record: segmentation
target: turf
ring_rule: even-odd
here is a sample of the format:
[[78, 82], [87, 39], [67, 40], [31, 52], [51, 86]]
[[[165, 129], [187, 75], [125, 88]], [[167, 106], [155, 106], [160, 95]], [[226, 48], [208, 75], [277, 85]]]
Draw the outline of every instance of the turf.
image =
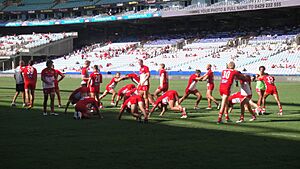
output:
[[[152, 117], [149, 124], [139, 124], [127, 113], [121, 121], [116, 119], [118, 109], [109, 107], [109, 95], [104, 100], [104, 106], [108, 105], [103, 111], [105, 118], [101, 120], [96, 118], [77, 121], [72, 119], [73, 106], [67, 115], [62, 114], [63, 110], [56, 107], [56, 111], [62, 113], [57, 117], [49, 116], [45, 117], [41, 115], [42, 97], [40, 81], [38, 85], [36, 104], [33, 110], [23, 109], [18, 98], [18, 105], [15, 109], [10, 107], [11, 100], [14, 93], [14, 80], [10, 78], [0, 78], [0, 169], [51, 169], [56, 168], [71, 169], [94, 168], [114, 169], [137, 168], [153, 169], [157, 168], [166, 169], [181, 169], [200, 168], [217, 169], [236, 168], [240, 169], [257, 168], [271, 169], [282, 168], [299, 168], [300, 148], [300, 106], [299, 83], [277, 83], [284, 111], [284, 117], [277, 117], [278, 109], [273, 98], [269, 97], [267, 111], [271, 114], [258, 117], [258, 121], [239, 124], [228, 124], [216, 125], [217, 112], [215, 108], [210, 111], [205, 110], [207, 103], [204, 97], [200, 105], [200, 110], [192, 110], [195, 99], [192, 95], [188, 100], [184, 101], [183, 106], [187, 107], [190, 118], [186, 119], [180, 119], [180, 114], [168, 111], [163, 118], [159, 118], [157, 111]], [[60, 83], [62, 92], [63, 104], [67, 101], [70, 92], [78, 86], [80, 79], [72, 79], [68, 77]], [[178, 91], [182, 96], [187, 80], [171, 80], [170, 88]], [[236, 108], [231, 115], [233, 121], [238, 120], [240, 110]], [[151, 92], [153, 92], [159, 80], [152, 80]], [[198, 87], [200, 91], [205, 91], [205, 83], [200, 83]], [[117, 86], [119, 87], [128, 82], [122, 82]], [[217, 90], [213, 94], [219, 98]], [[246, 119], [250, 118], [250, 114], [246, 114]], [[100, 88], [104, 90], [104, 85]], [[256, 100], [256, 94], [253, 99]], [[104, 83], [108, 82], [107, 78]]]

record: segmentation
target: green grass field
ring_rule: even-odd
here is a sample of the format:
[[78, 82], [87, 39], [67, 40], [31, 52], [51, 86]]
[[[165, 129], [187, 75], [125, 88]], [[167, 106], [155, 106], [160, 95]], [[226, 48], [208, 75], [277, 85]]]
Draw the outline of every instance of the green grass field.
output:
[[[205, 110], [207, 103], [205, 96], [200, 105], [200, 110], [192, 110], [195, 99], [194, 95], [182, 103], [186, 107], [190, 117], [186, 119], [180, 119], [180, 114], [168, 111], [163, 118], [159, 118], [157, 111], [152, 117], [149, 124], [139, 124], [129, 114], [125, 114], [122, 121], [117, 120], [118, 109], [108, 107], [110, 95], [104, 99], [104, 105], [108, 105], [103, 111], [105, 119], [76, 120], [72, 118], [74, 110], [72, 106], [67, 115], [62, 113], [64, 109], [56, 107], [56, 111], [61, 113], [60, 116], [42, 116], [42, 94], [40, 81], [38, 87], [35, 108], [29, 111], [21, 107], [20, 97], [18, 101], [18, 106], [14, 108], [10, 107], [11, 100], [15, 91], [13, 78], [0, 78], [0, 169], [81, 169], [85, 168], [114, 169], [138, 168], [143, 169], [189, 169], [194, 168], [221, 169], [253, 169], [300, 168], [300, 104], [299, 83], [277, 83], [279, 92], [283, 106], [284, 117], [277, 117], [278, 108], [272, 97], [268, 98], [267, 111], [271, 114], [258, 117], [258, 121], [239, 124], [216, 124], [218, 110], [214, 109], [210, 111]], [[79, 86], [80, 79], [65, 78], [60, 85], [64, 105], [71, 91]], [[176, 89], [182, 96], [187, 82], [183, 80], [172, 80], [169, 89]], [[239, 119], [239, 110], [237, 105], [231, 117], [234, 122]], [[159, 80], [152, 80], [151, 93], [155, 90]], [[198, 84], [199, 91], [205, 91], [205, 82]], [[220, 98], [218, 94], [218, 84], [216, 88], [214, 95]], [[119, 88], [127, 82], [122, 82], [117, 86]], [[246, 114], [246, 121], [250, 118], [250, 114]], [[105, 90], [103, 85], [100, 90]], [[107, 84], [107, 78], [103, 84]]]

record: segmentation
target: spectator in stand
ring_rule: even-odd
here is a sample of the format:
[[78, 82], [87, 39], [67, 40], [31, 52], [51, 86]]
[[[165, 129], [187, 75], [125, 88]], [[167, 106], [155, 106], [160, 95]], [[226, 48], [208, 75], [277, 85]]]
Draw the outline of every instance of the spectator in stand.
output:
[[13, 98], [13, 100], [11, 104], [11, 106], [16, 106], [16, 102], [15, 104], [17, 98], [21, 91], [22, 95], [23, 103], [23, 107], [26, 106], [25, 101], [25, 96], [24, 81], [22, 73], [22, 69], [24, 69], [24, 65], [25, 65], [23, 60], [20, 60], [19, 62], [19, 66], [15, 69], [14, 78], [16, 82], [16, 92]]

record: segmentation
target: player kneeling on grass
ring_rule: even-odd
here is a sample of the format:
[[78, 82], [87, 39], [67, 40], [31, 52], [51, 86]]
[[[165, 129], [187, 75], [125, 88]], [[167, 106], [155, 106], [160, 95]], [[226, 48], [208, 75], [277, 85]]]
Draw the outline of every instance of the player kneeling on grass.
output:
[[122, 105], [118, 118], [120, 121], [123, 114], [125, 110], [129, 111], [136, 119], [140, 121], [141, 117], [141, 112], [140, 114], [139, 110], [143, 113], [144, 117], [144, 122], [148, 122], [148, 115], [145, 109], [145, 102], [143, 98], [139, 95], [133, 95], [135, 96], [130, 96]]
[[117, 106], [119, 101], [126, 95], [126, 93], [130, 92], [131, 90], [135, 88], [135, 85], [133, 84], [129, 84], [127, 85], [126, 85], [119, 90], [118, 92], [116, 101], [115, 106]]
[[107, 83], [106, 89], [102, 95], [100, 96], [99, 100], [102, 100], [107, 94], [111, 93], [112, 95], [111, 101], [111, 105], [115, 106], [115, 102], [114, 102], [116, 94], [116, 91], [114, 89], [118, 83], [119, 82], [125, 78], [122, 77], [121, 79], [120, 75], [121, 75], [118, 71], [114, 77], [113, 77], [109, 83], [108, 85]]
[[92, 117], [94, 112], [96, 114], [99, 116], [99, 118], [103, 118], [103, 116], [100, 112], [99, 109], [99, 105], [97, 101], [93, 98], [89, 97], [87, 97], [80, 100], [76, 103], [74, 117], [76, 119], [88, 119]]
[[43, 83], [43, 89], [44, 97], [43, 108], [44, 112], [43, 115], [46, 116], [47, 116], [47, 103], [49, 95], [50, 95], [50, 99], [51, 115], [53, 115], [57, 116], [59, 114], [55, 113], [54, 112], [54, 108], [55, 90], [55, 76], [56, 74], [55, 69], [52, 68], [53, 64], [54, 63], [50, 60], [47, 60], [46, 64], [47, 68], [43, 69], [41, 73], [41, 79]]
[[81, 87], [80, 87], [73, 91], [71, 95], [70, 94], [69, 99], [66, 105], [65, 112], [66, 113], [68, 108], [70, 104], [70, 103], [74, 105], [75, 104], [80, 100], [83, 98], [88, 96], [89, 94], [89, 88], [87, 87], [87, 83], [86, 81], [82, 81], [81, 83]]
[[151, 110], [149, 116], [150, 118], [151, 113], [153, 113], [156, 107], [160, 105], [161, 105], [162, 110], [159, 116], [163, 116], [167, 108], [167, 105], [169, 105], [171, 110], [176, 111], [180, 111], [182, 114], [181, 118], [187, 118], [187, 114], [184, 108], [179, 104], [178, 105], [178, 100], [179, 100], [177, 91], [173, 90], [166, 91], [163, 95], [158, 98], [154, 104], [154, 106]]

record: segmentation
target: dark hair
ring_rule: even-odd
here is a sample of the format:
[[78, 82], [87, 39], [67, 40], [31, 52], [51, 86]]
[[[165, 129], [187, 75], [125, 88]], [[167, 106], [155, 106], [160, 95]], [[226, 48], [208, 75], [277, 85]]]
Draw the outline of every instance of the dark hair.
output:
[[29, 60], [28, 63], [28, 65], [32, 66], [34, 63], [34, 61], [33, 60]]
[[260, 66], [259, 69], [259, 71], [262, 67], [264, 71], [266, 70], [265, 66]]
[[53, 61], [51, 60], [47, 60], [46, 63], [47, 68], [49, 65], [53, 64]]
[[94, 65], [94, 68], [97, 70], [99, 70], [98, 65]]
[[198, 69], [197, 68], [195, 72], [197, 73], [201, 73], [201, 70]]
[[163, 68], [165, 68], [165, 64], [163, 63], [159, 64], [162, 65]]

